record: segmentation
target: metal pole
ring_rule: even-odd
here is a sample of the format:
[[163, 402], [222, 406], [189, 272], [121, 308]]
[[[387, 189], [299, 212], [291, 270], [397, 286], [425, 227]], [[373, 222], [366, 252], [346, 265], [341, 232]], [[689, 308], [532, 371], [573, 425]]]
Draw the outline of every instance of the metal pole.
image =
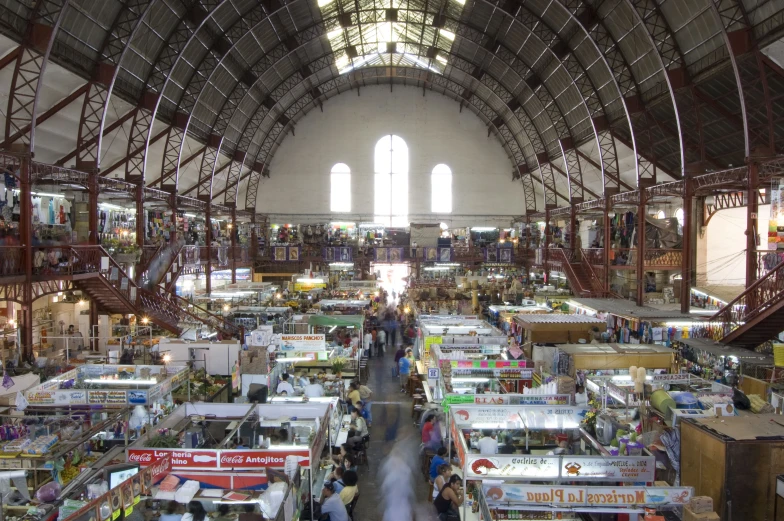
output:
[[205, 268], [205, 288], [208, 296], [211, 292], [211, 282], [212, 260], [212, 254], [211, 243], [212, 239], [211, 222], [211, 204], [207, 201], [205, 214], [206, 218], [206, 231], [205, 236], [206, 244], [207, 260]]
[[682, 260], [680, 301], [682, 313], [689, 313], [690, 307], [690, 297], [692, 262], [692, 240], [694, 227], [693, 196], [694, 198], [692, 177], [686, 176], [684, 181], [683, 213], [684, 217], [682, 243]]
[[236, 285], [236, 243], [235, 238], [237, 229], [236, 218], [236, 209], [232, 207], [231, 212], [231, 227], [229, 231], [230, 233], [231, 257], [231, 283]]
[[544, 266], [545, 283], [549, 285], [550, 281], [549, 256], [549, 250], [552, 238], [552, 230], [550, 222], [550, 209], [545, 209], [545, 236], [544, 249], [542, 257], [542, 261]]
[[[135, 230], [136, 236], [136, 244], [143, 253], [145, 228], [144, 221], [144, 188], [143, 183], [141, 183], [135, 187], [135, 198], [136, 220]], [[140, 283], [142, 279], [141, 266], [143, 255], [139, 257], [139, 262], [136, 263], [135, 274], [135, 279]]]
[[639, 202], [637, 212], [637, 261], [636, 265], [637, 275], [637, 281], [636, 302], [638, 306], [642, 306], [644, 301], [645, 279], [644, 264], [646, 233], [646, 191], [643, 189], [639, 189]]
[[749, 163], [748, 172], [747, 203], [746, 256], [746, 288], [750, 287], [757, 279], [757, 238], [758, 230], [757, 226], [758, 214], [758, 196], [759, 180], [758, 163], [753, 161]]
[[[26, 150], [20, 161], [20, 242], [23, 248], [23, 258], [25, 274], [25, 282], [22, 292], [23, 297], [22, 310], [23, 325], [19, 336], [21, 341], [20, 354], [23, 354], [23, 359], [33, 359], [33, 312], [32, 269], [33, 260], [32, 253], [32, 205], [30, 159], [29, 150]], [[17, 329], [21, 325], [17, 323]]]
[[603, 278], [603, 286], [602, 290], [603, 296], [609, 296], [610, 278], [610, 254], [611, 230], [609, 214], [611, 207], [611, 198], [609, 195], [605, 197], [604, 220], [603, 239], [604, 243], [603, 256], [604, 271]]

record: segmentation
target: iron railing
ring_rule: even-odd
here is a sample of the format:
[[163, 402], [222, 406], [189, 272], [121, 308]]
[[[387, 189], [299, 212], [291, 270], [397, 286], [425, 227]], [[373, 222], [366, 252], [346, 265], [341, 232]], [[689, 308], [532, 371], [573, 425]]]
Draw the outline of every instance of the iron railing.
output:
[[721, 309], [711, 318], [710, 322], [720, 322], [724, 330], [724, 336], [726, 336], [737, 328], [777, 305], [784, 299], [784, 262], [781, 262], [756, 281], [737, 297]]

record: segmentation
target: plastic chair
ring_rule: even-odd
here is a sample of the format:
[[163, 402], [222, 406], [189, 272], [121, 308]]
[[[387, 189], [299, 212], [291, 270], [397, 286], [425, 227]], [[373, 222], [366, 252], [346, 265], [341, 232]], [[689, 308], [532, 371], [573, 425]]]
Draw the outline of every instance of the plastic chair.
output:
[[354, 510], [359, 499], [360, 494], [357, 492], [352, 500], [347, 507], [347, 512], [351, 520], [354, 521]]

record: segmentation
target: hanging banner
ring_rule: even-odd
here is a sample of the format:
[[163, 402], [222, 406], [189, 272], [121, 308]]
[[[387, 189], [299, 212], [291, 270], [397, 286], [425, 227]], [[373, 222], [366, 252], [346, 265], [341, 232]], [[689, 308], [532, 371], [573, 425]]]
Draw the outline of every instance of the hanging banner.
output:
[[323, 249], [324, 260], [327, 262], [353, 262], [353, 251], [351, 247], [327, 247]]
[[[523, 360], [519, 361], [511, 360], [452, 360], [451, 363], [452, 368], [457, 369], [523, 369], [527, 367], [527, 361]], [[529, 372], [533, 373], [533, 367]], [[432, 339], [437, 337], [428, 337]]]
[[468, 478], [480, 479], [502, 477], [538, 480], [564, 479], [570, 481], [650, 482], [655, 480], [655, 457], [569, 456], [508, 456], [494, 455], [489, 457], [481, 455], [467, 455]]
[[280, 350], [284, 352], [293, 351], [321, 351], [326, 350], [325, 334], [280, 334]]
[[606, 506], [619, 507], [642, 506], [680, 506], [688, 504], [693, 494], [693, 487], [589, 487], [554, 485], [504, 485], [484, 486], [487, 499], [491, 502], [506, 502], [530, 506], [534, 505], [583, 506], [602, 507]]

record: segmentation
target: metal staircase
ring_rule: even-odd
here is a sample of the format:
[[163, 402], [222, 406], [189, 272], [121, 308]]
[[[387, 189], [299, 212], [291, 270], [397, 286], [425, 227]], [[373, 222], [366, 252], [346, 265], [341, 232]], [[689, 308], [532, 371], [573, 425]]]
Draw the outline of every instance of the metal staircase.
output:
[[765, 274], [736, 298], [721, 309], [711, 318], [711, 322], [720, 324], [724, 331], [722, 343], [752, 348], [756, 347], [765, 342], [776, 337], [784, 328], [784, 262], [781, 262]]
[[154, 324], [175, 334], [181, 334], [183, 323], [204, 324], [225, 336], [231, 336], [239, 332], [239, 328], [204, 309], [160, 288], [144, 289], [135, 283], [101, 246], [67, 246], [47, 248], [43, 251], [56, 250], [61, 261], [56, 267], [47, 266], [39, 269], [33, 278], [37, 280], [67, 280], [97, 303], [99, 308], [107, 312], [117, 314], [134, 314], [148, 317]]
[[596, 275], [591, 267], [590, 263], [584, 261], [582, 251], [575, 252], [574, 250], [559, 248], [552, 248], [547, 251], [549, 258], [548, 262], [555, 267], [560, 266], [560, 270], [566, 275], [573, 293], [577, 296], [588, 298], [602, 297], [607, 296], [600, 280]]

